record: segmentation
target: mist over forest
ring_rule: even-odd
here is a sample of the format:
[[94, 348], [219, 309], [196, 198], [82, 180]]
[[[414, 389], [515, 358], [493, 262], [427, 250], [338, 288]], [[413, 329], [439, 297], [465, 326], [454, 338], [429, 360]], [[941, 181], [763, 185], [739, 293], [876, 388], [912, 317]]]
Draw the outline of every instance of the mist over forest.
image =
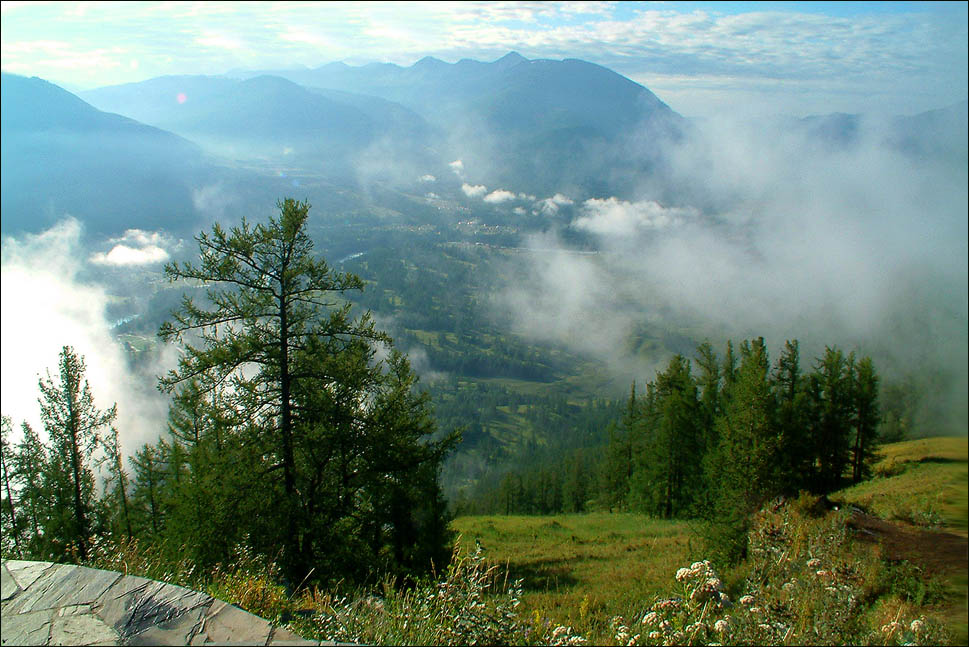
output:
[[[632, 381], [648, 381], [673, 352], [689, 355], [697, 342], [764, 336], [773, 348], [794, 337], [813, 355], [832, 343], [874, 356], [888, 384], [905, 385], [914, 433], [965, 433], [967, 412], [966, 103], [894, 118], [838, 114], [764, 120], [682, 118], [647, 89], [603, 67], [579, 61], [529, 60], [512, 53], [491, 62], [422, 60], [410, 67], [328, 65], [314, 70], [234, 72], [221, 77], [167, 77], [73, 94], [45, 81], [3, 74], [3, 409], [18, 419], [35, 419], [34, 384], [65, 343], [84, 350], [99, 397], [120, 403], [124, 444], [132, 448], [160, 433], [166, 402], [151, 381], [173, 363], [173, 350], [154, 341], [154, 330], [177, 300], [161, 276], [161, 264], [191, 252], [191, 237], [216, 221], [227, 225], [266, 217], [280, 195], [304, 197], [313, 205], [310, 229], [326, 260], [369, 281], [359, 306], [372, 309], [381, 326], [400, 340], [430, 387], [445, 380], [519, 378], [517, 368], [469, 369], [454, 358], [488, 351], [481, 340], [532, 354], [542, 392], [618, 398]], [[392, 264], [376, 262], [392, 249], [413, 278], [397, 286]], [[461, 338], [478, 338], [464, 349], [443, 349], [437, 338], [456, 332], [459, 317]], [[468, 270], [452, 281], [455, 263]]]
[[[34, 590], [67, 562], [194, 588], [268, 620], [268, 635], [355, 644], [958, 644], [965, 643], [966, 438], [969, 419], [969, 126], [966, 7], [964, 3], [422, 3], [155, 3], [3, 3], [0, 92], [0, 427], [0, 508], [4, 642], [56, 636], [84, 621], [127, 644], [151, 635], [141, 621], [114, 621], [103, 614], [141, 610], [141, 602], [84, 603], [85, 617], [34, 611], [20, 560], [54, 562]], [[208, 618], [189, 632], [190, 642], [209, 641], [221, 630]]]

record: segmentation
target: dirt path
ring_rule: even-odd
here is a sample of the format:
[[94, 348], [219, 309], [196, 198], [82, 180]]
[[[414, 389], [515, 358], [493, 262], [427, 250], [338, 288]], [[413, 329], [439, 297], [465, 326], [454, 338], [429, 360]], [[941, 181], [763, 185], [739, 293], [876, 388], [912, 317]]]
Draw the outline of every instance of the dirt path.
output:
[[880, 543], [884, 558], [895, 561], [906, 560], [920, 567], [927, 576], [961, 573], [965, 574], [969, 569], [969, 539], [949, 532], [928, 530], [899, 522], [890, 522], [873, 516], [853, 507], [848, 525], [856, 530], [860, 539]]

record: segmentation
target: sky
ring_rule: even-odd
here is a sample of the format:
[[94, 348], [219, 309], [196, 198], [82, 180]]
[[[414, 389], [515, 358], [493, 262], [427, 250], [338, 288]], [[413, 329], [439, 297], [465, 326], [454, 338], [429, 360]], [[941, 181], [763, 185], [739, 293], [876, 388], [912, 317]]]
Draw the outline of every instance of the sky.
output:
[[562, 2], [296, 3], [292, 2], [2, 2], [2, 70], [44, 78], [74, 91], [174, 74], [223, 74], [234, 69], [280, 69], [342, 61], [354, 65], [380, 61], [409, 66], [427, 54], [452, 63], [464, 58], [493, 60], [512, 50], [528, 58], [578, 58], [604, 65], [646, 86], [677, 111], [688, 117], [715, 117], [725, 113], [752, 115], [848, 113], [913, 114], [963, 101], [967, 95], [967, 2]]

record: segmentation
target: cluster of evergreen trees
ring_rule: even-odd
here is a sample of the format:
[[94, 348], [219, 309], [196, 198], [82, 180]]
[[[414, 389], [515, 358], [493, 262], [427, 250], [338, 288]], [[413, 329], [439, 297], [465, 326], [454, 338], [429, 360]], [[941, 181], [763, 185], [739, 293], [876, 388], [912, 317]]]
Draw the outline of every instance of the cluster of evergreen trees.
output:
[[879, 436], [878, 376], [869, 357], [859, 359], [831, 346], [815, 361], [812, 372], [802, 373], [797, 340], [788, 342], [772, 369], [763, 338], [742, 343], [738, 359], [730, 342], [722, 361], [708, 344], [700, 344], [696, 356], [697, 372], [694, 376], [691, 362], [677, 355], [640, 396], [632, 394], [622, 423], [613, 429], [602, 467], [602, 503], [611, 509], [636, 510], [663, 517], [700, 516], [711, 521], [713, 533], [725, 559], [739, 558], [750, 513], [770, 497], [802, 491], [825, 493], [869, 477]]
[[[131, 537], [207, 568], [230, 559], [239, 544], [279, 560], [289, 581], [364, 580], [376, 571], [410, 576], [447, 561], [450, 538], [439, 476], [443, 460], [458, 440], [457, 434], [437, 435], [426, 394], [418, 394], [409, 364], [367, 315], [354, 319], [344, 293], [364, 287], [357, 275], [336, 272], [314, 256], [305, 228], [309, 205], [286, 199], [269, 223], [199, 234], [199, 262], [168, 265], [168, 278], [208, 288], [198, 301], [187, 295], [159, 335], [183, 351], [177, 368], [160, 380], [160, 387], [173, 395], [166, 434], [137, 451], [127, 473], [115, 422], [117, 409], [98, 410], [86, 381], [83, 358], [67, 346], [60, 355], [58, 379], [40, 380], [41, 412], [47, 443], [26, 423], [18, 445], [10, 445], [11, 420], [4, 418], [2, 452], [4, 552], [47, 559], [87, 559], [95, 536]], [[657, 517], [706, 517], [723, 558], [740, 557], [750, 513], [771, 496], [805, 490], [824, 494], [870, 473], [879, 424], [878, 379], [871, 361], [829, 347], [808, 373], [802, 372], [797, 341], [788, 342], [773, 368], [762, 338], [717, 355], [709, 344], [699, 345], [694, 363], [677, 354], [640, 395], [633, 389], [620, 422], [607, 427], [601, 420], [616, 410], [608, 403], [586, 407], [589, 426], [575, 446], [522, 447], [533, 462], [505, 476], [483, 495], [456, 502], [462, 512], [532, 513], [579, 512], [592, 508], [643, 512]], [[508, 406], [508, 415], [522, 416], [538, 427], [553, 426], [571, 405], [562, 398], [557, 407]]]
[[[146, 541], [204, 568], [228, 561], [239, 544], [280, 561], [288, 581], [361, 581], [376, 572], [412, 576], [448, 559], [450, 534], [438, 477], [443, 459], [457, 441], [456, 434], [437, 439], [426, 395], [416, 393], [410, 365], [366, 315], [355, 319], [341, 294], [363, 288], [358, 276], [335, 272], [312, 254], [312, 243], [304, 231], [310, 205], [289, 199], [279, 202], [280, 216], [252, 227], [247, 222], [227, 233], [219, 225], [197, 237], [200, 261], [166, 266], [169, 279], [207, 286], [203, 300], [187, 297], [159, 333], [162, 338], [179, 343], [182, 354], [177, 368], [160, 380], [160, 388], [173, 394], [167, 434], [136, 452], [131, 476], [126, 471], [114, 424], [116, 410], [97, 411], [84, 376], [84, 360], [66, 346], [61, 354], [59, 380], [41, 381], [41, 414], [49, 442], [47, 447], [27, 424], [16, 448], [8, 443], [10, 421], [3, 421], [4, 547], [25, 556], [85, 560], [93, 537], [110, 535]], [[106, 463], [108, 478], [99, 497], [95, 473]]]
[[678, 355], [637, 395], [634, 386], [620, 421], [608, 427], [608, 437], [595, 447], [577, 448], [506, 474], [499, 484], [461, 502], [462, 511], [505, 514], [542, 514], [591, 510], [634, 511], [665, 518], [683, 517], [708, 519], [711, 537], [724, 559], [735, 559], [742, 553], [749, 514], [770, 497], [802, 491], [825, 493], [869, 477], [878, 441], [879, 416], [879, 380], [871, 360], [828, 347], [809, 372], [802, 372], [798, 341], [788, 341], [775, 365], [771, 367], [765, 342], [761, 338], [741, 344], [738, 354], [730, 342], [722, 359], [708, 343], [699, 345], [694, 362]]

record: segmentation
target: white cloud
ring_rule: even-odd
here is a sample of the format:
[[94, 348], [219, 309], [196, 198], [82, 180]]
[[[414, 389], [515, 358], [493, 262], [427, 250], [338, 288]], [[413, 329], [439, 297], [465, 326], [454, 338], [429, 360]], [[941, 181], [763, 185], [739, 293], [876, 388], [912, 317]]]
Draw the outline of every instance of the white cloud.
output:
[[516, 193], [502, 189], [498, 189], [486, 195], [483, 199], [486, 202], [494, 204], [499, 204], [516, 199]]
[[169, 252], [164, 248], [173, 246], [174, 242], [169, 235], [157, 231], [153, 232], [137, 229], [129, 229], [121, 237], [110, 239], [109, 243], [113, 244], [112, 248], [106, 253], [100, 252], [92, 254], [89, 261], [98, 265], [115, 266], [144, 265], [163, 262], [169, 258]]
[[140, 229], [127, 229], [121, 237], [113, 238], [108, 242], [116, 244], [120, 243], [128, 243], [143, 246], [155, 245], [156, 246], [171, 245], [173, 241], [170, 236], [160, 231], [148, 231]]
[[546, 215], [553, 215], [558, 212], [560, 207], [574, 204], [573, 200], [559, 193], [557, 193], [551, 197], [538, 201], [535, 206], [537, 207], [540, 212]]
[[[404, 10], [384, 3], [247, 3], [214, 3], [36, 4], [3, 13], [2, 62], [4, 70], [92, 86], [130, 82], [167, 74], [219, 74], [241, 66], [270, 70], [303, 64], [313, 67], [339, 59], [350, 63], [391, 62], [408, 66], [427, 53], [451, 62], [467, 57], [490, 61], [514, 49], [531, 58], [580, 58], [609, 67], [644, 84], [675, 74], [702, 81], [800, 81], [813, 83], [812, 94], [827, 98], [830, 111], [856, 112], [866, 97], [886, 96], [906, 105], [898, 111], [913, 112], [947, 105], [966, 97], [966, 8], [964, 3], [930, 3], [900, 11], [872, 3], [847, 17], [821, 4], [808, 11], [792, 5], [771, 11], [745, 11], [714, 4], [700, 10], [675, 4], [633, 5], [626, 3], [432, 3], [408, 5]], [[733, 91], [729, 87], [709, 96], [706, 114], [722, 113]], [[776, 90], [762, 95], [765, 106], [786, 93]], [[839, 93], [844, 84], [857, 90], [849, 96]], [[185, 47], [191, 38], [201, 47]]]
[[20, 421], [27, 421], [40, 431], [37, 382], [49, 370], [56, 380], [58, 355], [64, 345], [69, 345], [86, 360], [88, 377], [97, 407], [103, 409], [118, 403], [118, 427], [125, 450], [130, 453], [163, 431], [167, 401], [154, 387], [153, 376], [165, 371], [167, 366], [153, 365], [143, 374], [133, 372], [119, 344], [111, 335], [106, 309], [111, 298], [103, 286], [82, 280], [81, 225], [75, 220], [69, 219], [38, 235], [3, 239], [0, 297], [2, 301], [2, 334], [0, 354], [1, 412], [12, 417], [18, 429]]
[[143, 265], [163, 262], [169, 258], [168, 252], [157, 246], [152, 245], [139, 248], [135, 248], [122, 244], [117, 244], [108, 253], [96, 253], [91, 256], [90, 262], [101, 265], [121, 266], [134, 265]]
[[211, 221], [223, 219], [231, 207], [237, 203], [237, 197], [230, 192], [220, 183], [216, 183], [193, 189], [192, 194], [193, 206], [203, 219]]
[[583, 215], [574, 221], [573, 226], [603, 236], [627, 236], [646, 229], [664, 229], [682, 223], [684, 219], [697, 217], [698, 212], [691, 208], [667, 208], [653, 201], [644, 201], [631, 203], [611, 197], [607, 199], [588, 199], [583, 204]]
[[[588, 352], [626, 370], [635, 358], [628, 345], [635, 329], [659, 318], [664, 324], [688, 330], [698, 339], [764, 335], [773, 350], [794, 337], [801, 340], [805, 363], [830, 344], [872, 355], [881, 374], [896, 377], [912, 372], [933, 375], [940, 385], [930, 406], [947, 419], [947, 430], [964, 429], [966, 415], [967, 317], [967, 185], [965, 164], [908, 158], [884, 143], [886, 135], [876, 125], [862, 126], [859, 144], [841, 149], [825, 148], [802, 133], [760, 120], [747, 126], [733, 122], [700, 123], [670, 162], [678, 205], [668, 206], [649, 201], [627, 202], [612, 198], [585, 201], [572, 225], [597, 237], [601, 252], [592, 258], [563, 249], [550, 254], [547, 239], [532, 240], [531, 274], [509, 289], [505, 302], [524, 333], [535, 338], [589, 346], [578, 329], [563, 322], [583, 322], [598, 333]], [[552, 210], [559, 203], [550, 199], [541, 206]], [[637, 378], [650, 377], [640, 366]]]
[[418, 178], [419, 182], [426, 183], [431, 183], [435, 182], [437, 178], [433, 175], [429, 174], [425, 174]]
[[487, 191], [487, 187], [483, 185], [472, 185], [465, 183], [462, 186], [462, 190], [466, 196], [473, 198], [483, 196]]
[[464, 167], [463, 161], [459, 159], [451, 162], [448, 165], [455, 174], [459, 177], [463, 177]]

